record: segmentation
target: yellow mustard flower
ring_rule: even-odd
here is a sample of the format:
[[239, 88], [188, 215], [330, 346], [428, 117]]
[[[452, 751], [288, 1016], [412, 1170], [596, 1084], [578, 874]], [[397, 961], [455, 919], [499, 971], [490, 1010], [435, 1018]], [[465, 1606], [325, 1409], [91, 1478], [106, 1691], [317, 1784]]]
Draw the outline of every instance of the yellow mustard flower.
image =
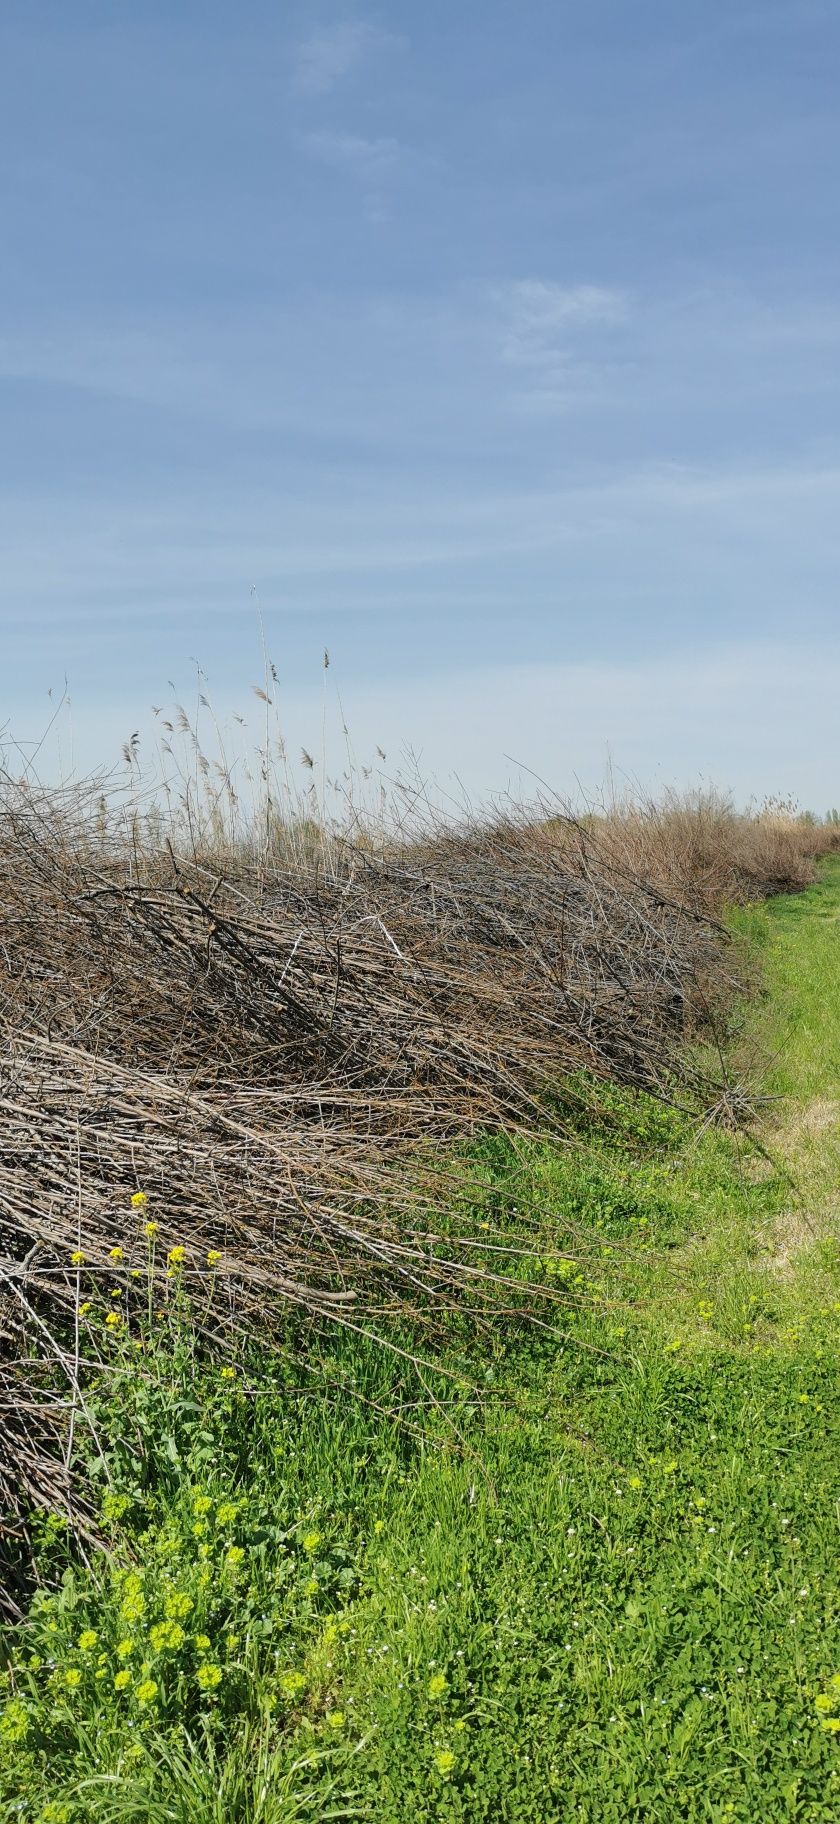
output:
[[221, 1251], [216, 1249], [212, 1249], [208, 1251], [206, 1258], [207, 1265], [213, 1267], [218, 1264], [222, 1257]]
[[148, 1196], [144, 1191], [140, 1190], [132, 1194], [131, 1199], [132, 1206], [136, 1208], [142, 1208], [146, 1206], [148, 1202]]
[[90, 1651], [97, 1644], [98, 1636], [94, 1630], [90, 1629], [86, 1629], [80, 1635], [78, 1644], [81, 1651]]
[[152, 1703], [157, 1698], [158, 1686], [155, 1680], [150, 1678], [143, 1681], [136, 1689], [136, 1696], [138, 1703], [142, 1706]]
[[127, 1688], [130, 1683], [131, 1677], [130, 1671], [126, 1668], [122, 1668], [116, 1674], [113, 1681], [115, 1689], [119, 1691]]
[[180, 1266], [184, 1261], [186, 1257], [186, 1248], [180, 1245], [177, 1245], [170, 1249], [167, 1258], [170, 1265], [174, 1267]]
[[121, 1261], [124, 1257], [124, 1252], [121, 1246], [113, 1246], [109, 1251], [109, 1259], [115, 1262]]
[[65, 1672], [65, 1683], [69, 1689], [73, 1689], [77, 1688], [81, 1681], [81, 1672], [79, 1668], [71, 1667]]
[[147, 1221], [144, 1225], [144, 1231], [149, 1238], [152, 1239], [158, 1234], [158, 1224], [153, 1221]]
[[86, 1301], [80, 1304], [79, 1309], [80, 1315], [84, 1316], [88, 1314], [92, 1308], [90, 1301]]
[[85, 1261], [86, 1257], [84, 1253], [81, 1249], [77, 1249], [72, 1252], [70, 1257], [71, 1263], [75, 1266], [81, 1266]]
[[210, 1497], [202, 1493], [198, 1493], [194, 1496], [193, 1503], [193, 1511], [195, 1515], [200, 1516], [207, 1514], [212, 1506], [212, 1501]]
[[123, 1321], [121, 1313], [111, 1310], [108, 1314], [105, 1320], [106, 1327], [115, 1330], [121, 1326]]
[[443, 1695], [446, 1691], [448, 1687], [448, 1681], [446, 1677], [443, 1673], [439, 1672], [433, 1675], [428, 1684], [428, 1693], [430, 1697], [437, 1698]]
[[224, 1366], [220, 1372], [221, 1378], [225, 1380], [231, 1380], [235, 1378], [235, 1371], [233, 1367], [229, 1366]]

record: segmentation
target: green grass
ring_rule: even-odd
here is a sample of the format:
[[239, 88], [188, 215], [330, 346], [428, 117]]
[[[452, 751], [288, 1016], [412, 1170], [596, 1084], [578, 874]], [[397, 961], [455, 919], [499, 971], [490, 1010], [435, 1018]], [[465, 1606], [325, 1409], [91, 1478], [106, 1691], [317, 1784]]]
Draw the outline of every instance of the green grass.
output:
[[840, 856], [832, 856], [822, 863], [819, 880], [804, 893], [782, 897], [735, 913], [731, 922], [761, 957], [765, 989], [763, 1014], [752, 1023], [767, 1051], [769, 1063], [767, 1087], [770, 1092], [803, 1100], [825, 1095], [837, 1096], [840, 1076]]
[[769, 1085], [788, 1099], [766, 1136], [770, 1157], [717, 1132], [703, 1135], [648, 1100], [614, 1092], [612, 1122], [565, 1151], [486, 1140], [471, 1161], [489, 1189], [493, 1230], [539, 1235], [540, 1257], [526, 1271], [563, 1295], [555, 1332], [501, 1326], [465, 1364], [466, 1330], [451, 1334], [450, 1374], [421, 1371], [361, 1340], [313, 1341], [306, 1373], [278, 1351], [245, 1350], [231, 1380], [195, 1352], [187, 1309], [177, 1299], [138, 1352], [117, 1335], [113, 1372], [88, 1390], [111, 1482], [91, 1449], [89, 1469], [113, 1547], [89, 1567], [74, 1562], [57, 1521], [42, 1526], [42, 1587], [25, 1625], [9, 1635], [0, 1770], [3, 1818], [53, 1824], [116, 1820], [214, 1824], [369, 1819], [379, 1824], [513, 1824], [830, 1821], [840, 1814], [840, 1688], [836, 1379], [840, 1347], [840, 1285], [831, 1220], [837, 1121], [808, 1122], [812, 1104], [832, 1105], [839, 1034], [840, 863], [832, 862], [809, 893], [739, 915], [736, 922], [761, 958], [767, 995], [748, 1016], [769, 1058]]

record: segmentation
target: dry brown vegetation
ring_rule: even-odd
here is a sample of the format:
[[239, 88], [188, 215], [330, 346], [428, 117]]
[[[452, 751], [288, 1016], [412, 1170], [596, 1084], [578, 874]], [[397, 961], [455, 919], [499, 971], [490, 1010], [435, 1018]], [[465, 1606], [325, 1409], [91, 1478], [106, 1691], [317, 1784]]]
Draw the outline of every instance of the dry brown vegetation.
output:
[[[4, 777], [0, 799], [0, 1120], [1, 1501], [8, 1528], [24, 1529], [26, 1509], [70, 1502], [68, 1430], [78, 1412], [89, 1334], [79, 1343], [77, 1249], [89, 1274], [109, 1272], [109, 1249], [123, 1248], [127, 1266], [147, 1259], [144, 1216], [154, 1214], [161, 1275], [169, 1246], [186, 1246], [185, 1278], [200, 1283], [208, 1249], [220, 1251], [223, 1293], [212, 1305], [215, 1332], [289, 1312], [382, 1330], [392, 1312], [426, 1314], [467, 1295], [479, 1320], [513, 1295], [464, 1219], [453, 1235], [454, 1143], [486, 1128], [565, 1130], [573, 1078], [596, 1108], [598, 1080], [616, 1079], [697, 1110], [736, 1111], [740, 1093], [689, 1039], [732, 997], [738, 979], [718, 915], [724, 902], [801, 884], [836, 833], [777, 808], [749, 818], [710, 798], [614, 808], [608, 816], [513, 815], [375, 840], [267, 824], [254, 845], [206, 843], [95, 788], [48, 794]], [[146, 1212], [131, 1207], [138, 1190], [150, 1198]]]

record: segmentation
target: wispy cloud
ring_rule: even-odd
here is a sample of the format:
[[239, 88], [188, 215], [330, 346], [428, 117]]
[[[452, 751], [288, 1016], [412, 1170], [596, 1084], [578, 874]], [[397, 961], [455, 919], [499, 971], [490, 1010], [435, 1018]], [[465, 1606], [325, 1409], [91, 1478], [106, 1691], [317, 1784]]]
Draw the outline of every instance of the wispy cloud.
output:
[[531, 279], [513, 282], [497, 291], [496, 298], [502, 321], [500, 352], [505, 363], [526, 372], [524, 397], [543, 406], [567, 403], [572, 394], [578, 394], [583, 383], [591, 383], [596, 371], [591, 354], [591, 332], [619, 327], [628, 315], [628, 298], [622, 290], [591, 284], [565, 285], [550, 281]]
[[344, 79], [352, 75], [376, 47], [385, 41], [384, 36], [365, 20], [352, 20], [334, 24], [317, 31], [304, 39], [297, 47], [294, 77], [296, 87], [301, 93], [314, 96], [328, 94]]
[[623, 291], [589, 284], [566, 286], [559, 283], [532, 279], [513, 282], [505, 292], [512, 317], [522, 333], [538, 337], [552, 336], [561, 330], [583, 325], [621, 322], [627, 314], [627, 297]]
[[332, 168], [343, 170], [367, 184], [377, 183], [392, 170], [399, 157], [401, 148], [398, 141], [391, 137], [369, 137], [347, 132], [323, 130], [308, 132], [300, 136], [300, 144], [309, 155]]

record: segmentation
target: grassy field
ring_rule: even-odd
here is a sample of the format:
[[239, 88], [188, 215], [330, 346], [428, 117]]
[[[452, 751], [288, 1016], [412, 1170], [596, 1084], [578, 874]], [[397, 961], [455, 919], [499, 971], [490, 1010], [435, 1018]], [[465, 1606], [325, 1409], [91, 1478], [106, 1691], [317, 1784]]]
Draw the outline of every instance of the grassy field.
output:
[[473, 1156], [493, 1191], [492, 1246], [544, 1232], [542, 1272], [565, 1295], [553, 1330], [496, 1325], [479, 1348], [453, 1330], [444, 1358], [428, 1366], [360, 1339], [324, 1340], [304, 1373], [296, 1354], [244, 1345], [234, 1368], [202, 1361], [175, 1263], [170, 1297], [134, 1349], [114, 1326], [113, 1367], [88, 1389], [90, 1471], [113, 1552], [73, 1565], [59, 1521], [43, 1522], [39, 1555], [45, 1584], [9, 1645], [0, 1765], [3, 1818], [53, 1824], [115, 1820], [220, 1824], [366, 1819], [382, 1824], [527, 1824], [833, 1820], [840, 1814], [840, 1698], [837, 1369], [840, 1352], [840, 1277], [835, 1208], [840, 1160], [840, 859], [806, 893], [739, 912], [733, 921], [762, 966], [766, 992], [746, 1016], [775, 1096], [759, 1146], [693, 1125], [642, 1096], [613, 1092], [613, 1121], [564, 1151], [488, 1140]]

